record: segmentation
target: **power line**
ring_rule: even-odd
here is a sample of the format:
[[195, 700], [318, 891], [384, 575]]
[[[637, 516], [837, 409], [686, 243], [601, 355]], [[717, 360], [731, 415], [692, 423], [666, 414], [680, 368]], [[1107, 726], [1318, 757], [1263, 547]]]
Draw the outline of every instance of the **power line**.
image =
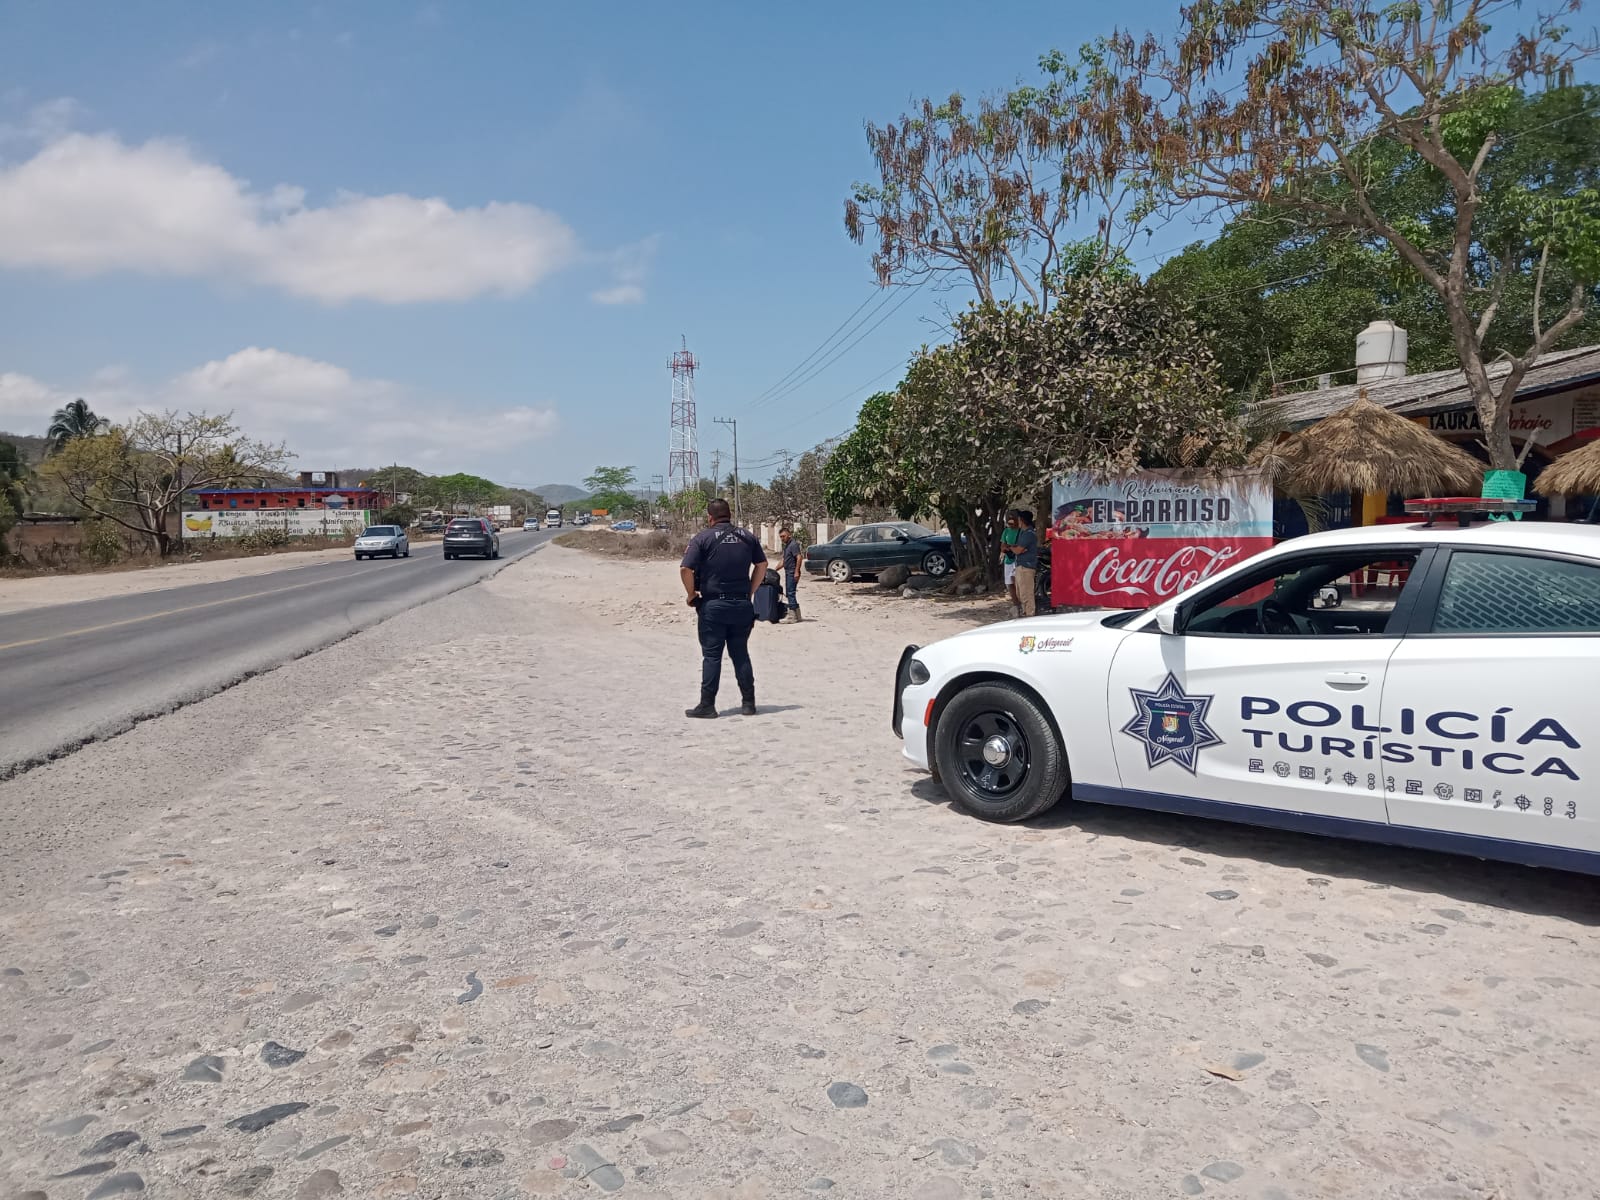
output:
[[802, 370], [821, 352], [825, 349], [846, 326], [884, 290], [876, 287], [840, 325], [833, 330], [824, 341], [774, 384], [756, 397], [757, 402], [781, 387]]
[[753, 408], [787, 398], [840, 360], [893, 316], [925, 284], [926, 280], [908, 288], [898, 301], [850, 342], [837, 348], [833, 354], [779, 392], [751, 407]]

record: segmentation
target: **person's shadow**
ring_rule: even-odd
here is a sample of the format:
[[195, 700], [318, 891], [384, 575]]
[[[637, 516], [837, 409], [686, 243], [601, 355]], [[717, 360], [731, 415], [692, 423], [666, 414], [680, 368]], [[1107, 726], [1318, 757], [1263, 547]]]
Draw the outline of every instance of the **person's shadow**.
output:
[[[1119, 837], [1226, 858], [1254, 859], [1320, 876], [1341, 877], [1414, 891], [1429, 892], [1505, 910], [1562, 918], [1584, 926], [1600, 926], [1600, 878], [1565, 872], [1368, 842], [1299, 833], [1155, 811], [1065, 800], [1025, 825], [1031, 829]], [[911, 793], [924, 801], [954, 807], [941, 784], [923, 777], [911, 784]]]

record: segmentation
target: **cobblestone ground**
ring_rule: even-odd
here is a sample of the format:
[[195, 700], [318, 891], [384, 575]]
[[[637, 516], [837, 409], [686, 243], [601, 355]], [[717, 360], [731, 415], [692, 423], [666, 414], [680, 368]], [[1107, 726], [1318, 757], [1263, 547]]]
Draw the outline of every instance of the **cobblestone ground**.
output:
[[1585, 879], [1132, 813], [1066, 808], [1031, 828], [993, 828], [952, 813], [930, 782], [902, 768], [887, 722], [887, 679], [900, 645], [960, 629], [932, 605], [866, 605], [813, 586], [812, 623], [756, 633], [763, 716], [684, 725], [696, 663], [669, 569], [604, 562], [556, 548], [497, 578], [0, 788], [0, 1197], [584, 1196], [667, 1197], [1236, 1197], [1575, 1198], [1595, 1195], [1599, 890]]

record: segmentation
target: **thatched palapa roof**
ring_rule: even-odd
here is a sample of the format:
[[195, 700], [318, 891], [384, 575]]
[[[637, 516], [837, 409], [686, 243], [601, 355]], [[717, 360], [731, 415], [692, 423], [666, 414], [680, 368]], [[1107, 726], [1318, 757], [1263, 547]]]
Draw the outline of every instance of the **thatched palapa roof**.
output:
[[1479, 494], [1484, 466], [1469, 454], [1433, 434], [1424, 427], [1373, 403], [1362, 393], [1350, 404], [1307, 428], [1259, 448], [1252, 458], [1279, 489], [1294, 497], [1324, 496], [1342, 492], [1395, 493], [1408, 497]]
[[1600, 495], [1600, 441], [1592, 441], [1580, 448], [1561, 455], [1549, 466], [1545, 468], [1534, 482], [1534, 490], [1546, 497], [1570, 495]]

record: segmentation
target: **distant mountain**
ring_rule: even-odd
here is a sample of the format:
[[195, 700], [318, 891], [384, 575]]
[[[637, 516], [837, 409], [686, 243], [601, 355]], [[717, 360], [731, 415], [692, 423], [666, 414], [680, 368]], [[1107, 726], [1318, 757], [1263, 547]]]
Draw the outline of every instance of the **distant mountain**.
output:
[[46, 438], [0, 432], [0, 440], [11, 442], [18, 448], [25, 460], [36, 464], [43, 461], [49, 442]]
[[585, 489], [571, 485], [555, 484], [547, 484], [536, 487], [531, 490], [543, 497], [546, 502], [553, 505], [561, 505], [584, 497], [589, 494]]

